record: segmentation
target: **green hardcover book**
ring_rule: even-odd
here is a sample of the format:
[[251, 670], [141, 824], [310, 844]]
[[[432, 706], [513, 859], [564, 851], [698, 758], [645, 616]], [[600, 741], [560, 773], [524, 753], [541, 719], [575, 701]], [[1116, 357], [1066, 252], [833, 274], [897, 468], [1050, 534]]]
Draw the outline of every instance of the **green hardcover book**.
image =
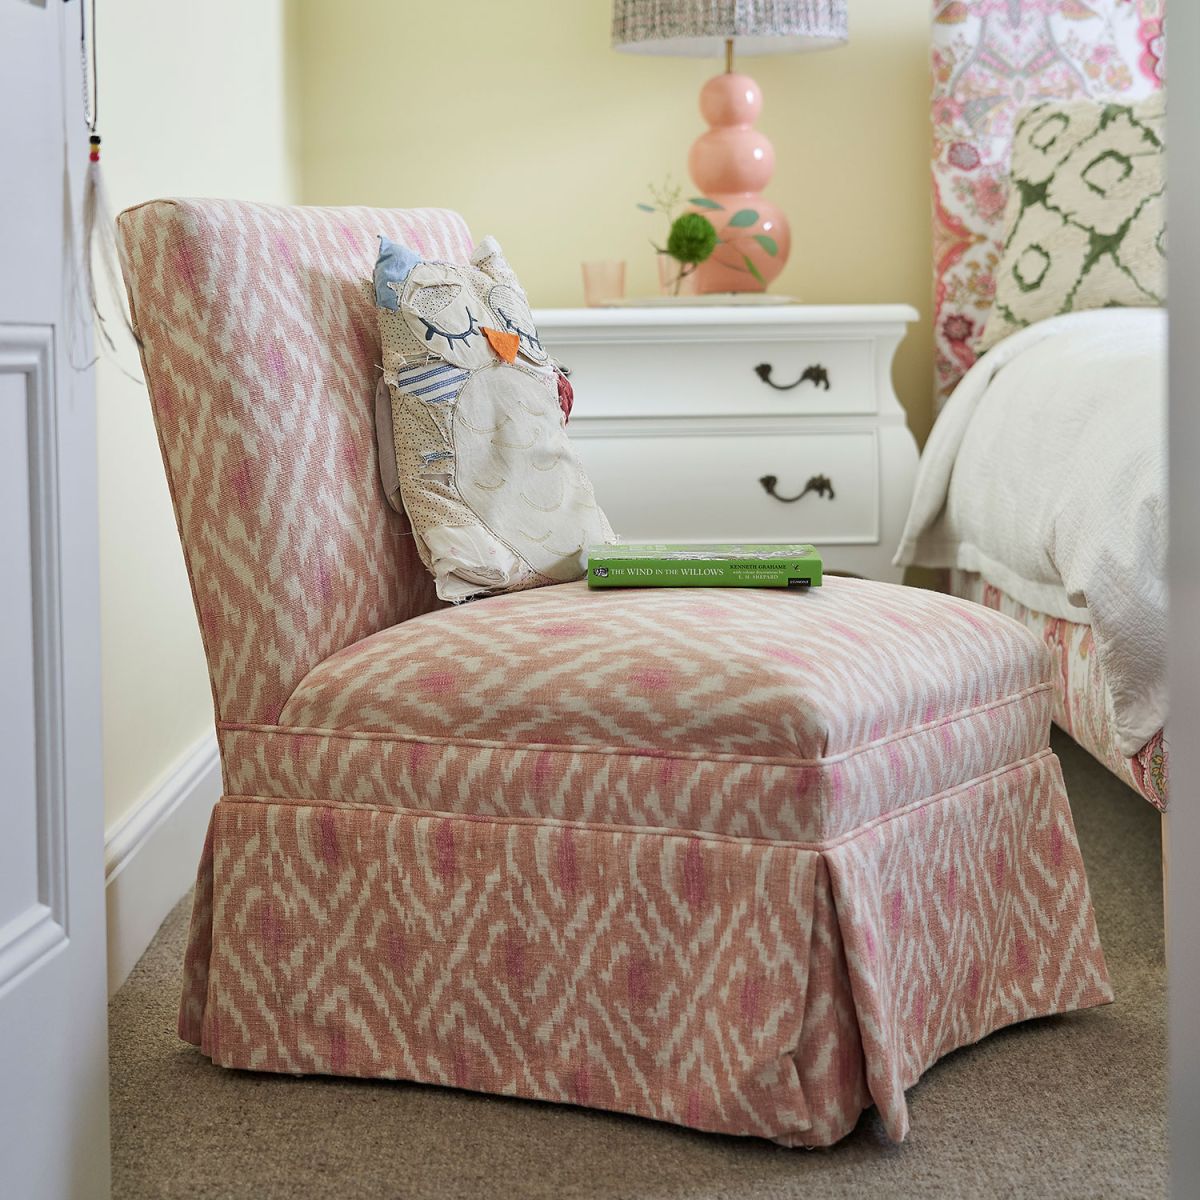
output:
[[810, 544], [688, 545], [642, 544], [615, 544], [591, 546], [588, 552], [588, 585], [595, 588], [612, 587], [798, 587], [819, 586], [822, 581], [822, 562], [819, 552]]

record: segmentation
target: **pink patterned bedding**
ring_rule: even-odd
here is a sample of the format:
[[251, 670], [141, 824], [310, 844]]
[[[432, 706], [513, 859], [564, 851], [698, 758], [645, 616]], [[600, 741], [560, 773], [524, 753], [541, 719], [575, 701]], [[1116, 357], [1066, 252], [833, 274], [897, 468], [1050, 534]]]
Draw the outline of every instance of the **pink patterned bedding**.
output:
[[976, 358], [976, 348], [994, 292], [993, 273], [1001, 253], [1012, 134], [1018, 111], [1042, 99], [1121, 97], [1131, 101], [1162, 87], [1165, 0], [934, 0], [932, 41], [933, 213], [936, 393], [945, 398]]
[[1033, 612], [977, 574], [955, 570], [950, 572], [950, 592], [1014, 617], [1039, 636], [1055, 655], [1057, 684], [1052, 719], [1064, 731], [1159, 810], [1165, 811], [1168, 799], [1168, 750], [1163, 730], [1158, 731], [1134, 757], [1124, 757], [1115, 745], [1108, 714], [1109, 700], [1095, 651], [1092, 627]]
[[[993, 272], [1001, 256], [1012, 132], [1020, 109], [1042, 100], [1080, 97], [1138, 99], [1163, 87], [1166, 0], [932, 0], [932, 155], [935, 339], [935, 388], [939, 401], [948, 396], [977, 357], [976, 348], [994, 293]], [[1108, 715], [1109, 703], [1090, 627], [1032, 611], [975, 574], [951, 571], [951, 591], [1019, 619], [1053, 650], [1058, 667], [1054, 722], [1160, 810], [1167, 807], [1169, 753], [1161, 730], [1130, 758], [1117, 749]]]

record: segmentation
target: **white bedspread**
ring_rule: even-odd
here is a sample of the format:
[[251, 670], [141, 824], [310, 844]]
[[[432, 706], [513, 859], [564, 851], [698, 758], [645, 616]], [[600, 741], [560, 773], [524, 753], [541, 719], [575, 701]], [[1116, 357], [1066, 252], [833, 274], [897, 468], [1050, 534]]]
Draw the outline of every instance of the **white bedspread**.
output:
[[1032, 610], [1092, 625], [1097, 651], [1112, 702], [1114, 729], [1121, 752], [1131, 756], [1166, 723], [1166, 573], [1165, 311], [1156, 309], [1109, 309], [1050, 318], [1006, 339], [976, 363], [959, 384], [938, 419], [921, 460], [914, 497], [896, 563], [973, 570]]

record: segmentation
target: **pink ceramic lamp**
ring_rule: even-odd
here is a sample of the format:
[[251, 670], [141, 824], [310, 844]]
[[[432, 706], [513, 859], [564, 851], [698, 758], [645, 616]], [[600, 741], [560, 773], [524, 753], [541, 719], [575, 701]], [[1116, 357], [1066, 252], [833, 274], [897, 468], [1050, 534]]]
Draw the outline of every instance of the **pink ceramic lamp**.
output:
[[733, 71], [734, 52], [745, 55], [816, 49], [840, 44], [848, 40], [846, 0], [614, 0], [613, 45], [618, 50], [641, 53], [717, 57], [724, 51], [726, 71], [705, 83], [700, 95], [701, 113], [711, 128], [694, 142], [688, 157], [689, 172], [700, 193], [716, 207], [703, 207], [723, 242], [697, 273], [699, 292], [760, 291], [784, 269], [790, 249], [790, 232], [784, 212], [761, 194], [774, 172], [774, 150], [769, 140], [753, 126], [762, 106], [761, 92], [753, 78]]

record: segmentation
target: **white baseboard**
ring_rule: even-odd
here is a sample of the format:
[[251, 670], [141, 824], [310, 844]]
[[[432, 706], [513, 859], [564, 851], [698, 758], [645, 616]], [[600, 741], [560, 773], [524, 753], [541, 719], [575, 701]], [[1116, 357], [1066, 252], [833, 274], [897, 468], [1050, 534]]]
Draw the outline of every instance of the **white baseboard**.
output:
[[110, 997], [123, 983], [170, 911], [193, 883], [211, 811], [221, 792], [220, 765], [215, 733], [204, 736], [176, 762], [164, 779], [105, 833], [108, 986]]

